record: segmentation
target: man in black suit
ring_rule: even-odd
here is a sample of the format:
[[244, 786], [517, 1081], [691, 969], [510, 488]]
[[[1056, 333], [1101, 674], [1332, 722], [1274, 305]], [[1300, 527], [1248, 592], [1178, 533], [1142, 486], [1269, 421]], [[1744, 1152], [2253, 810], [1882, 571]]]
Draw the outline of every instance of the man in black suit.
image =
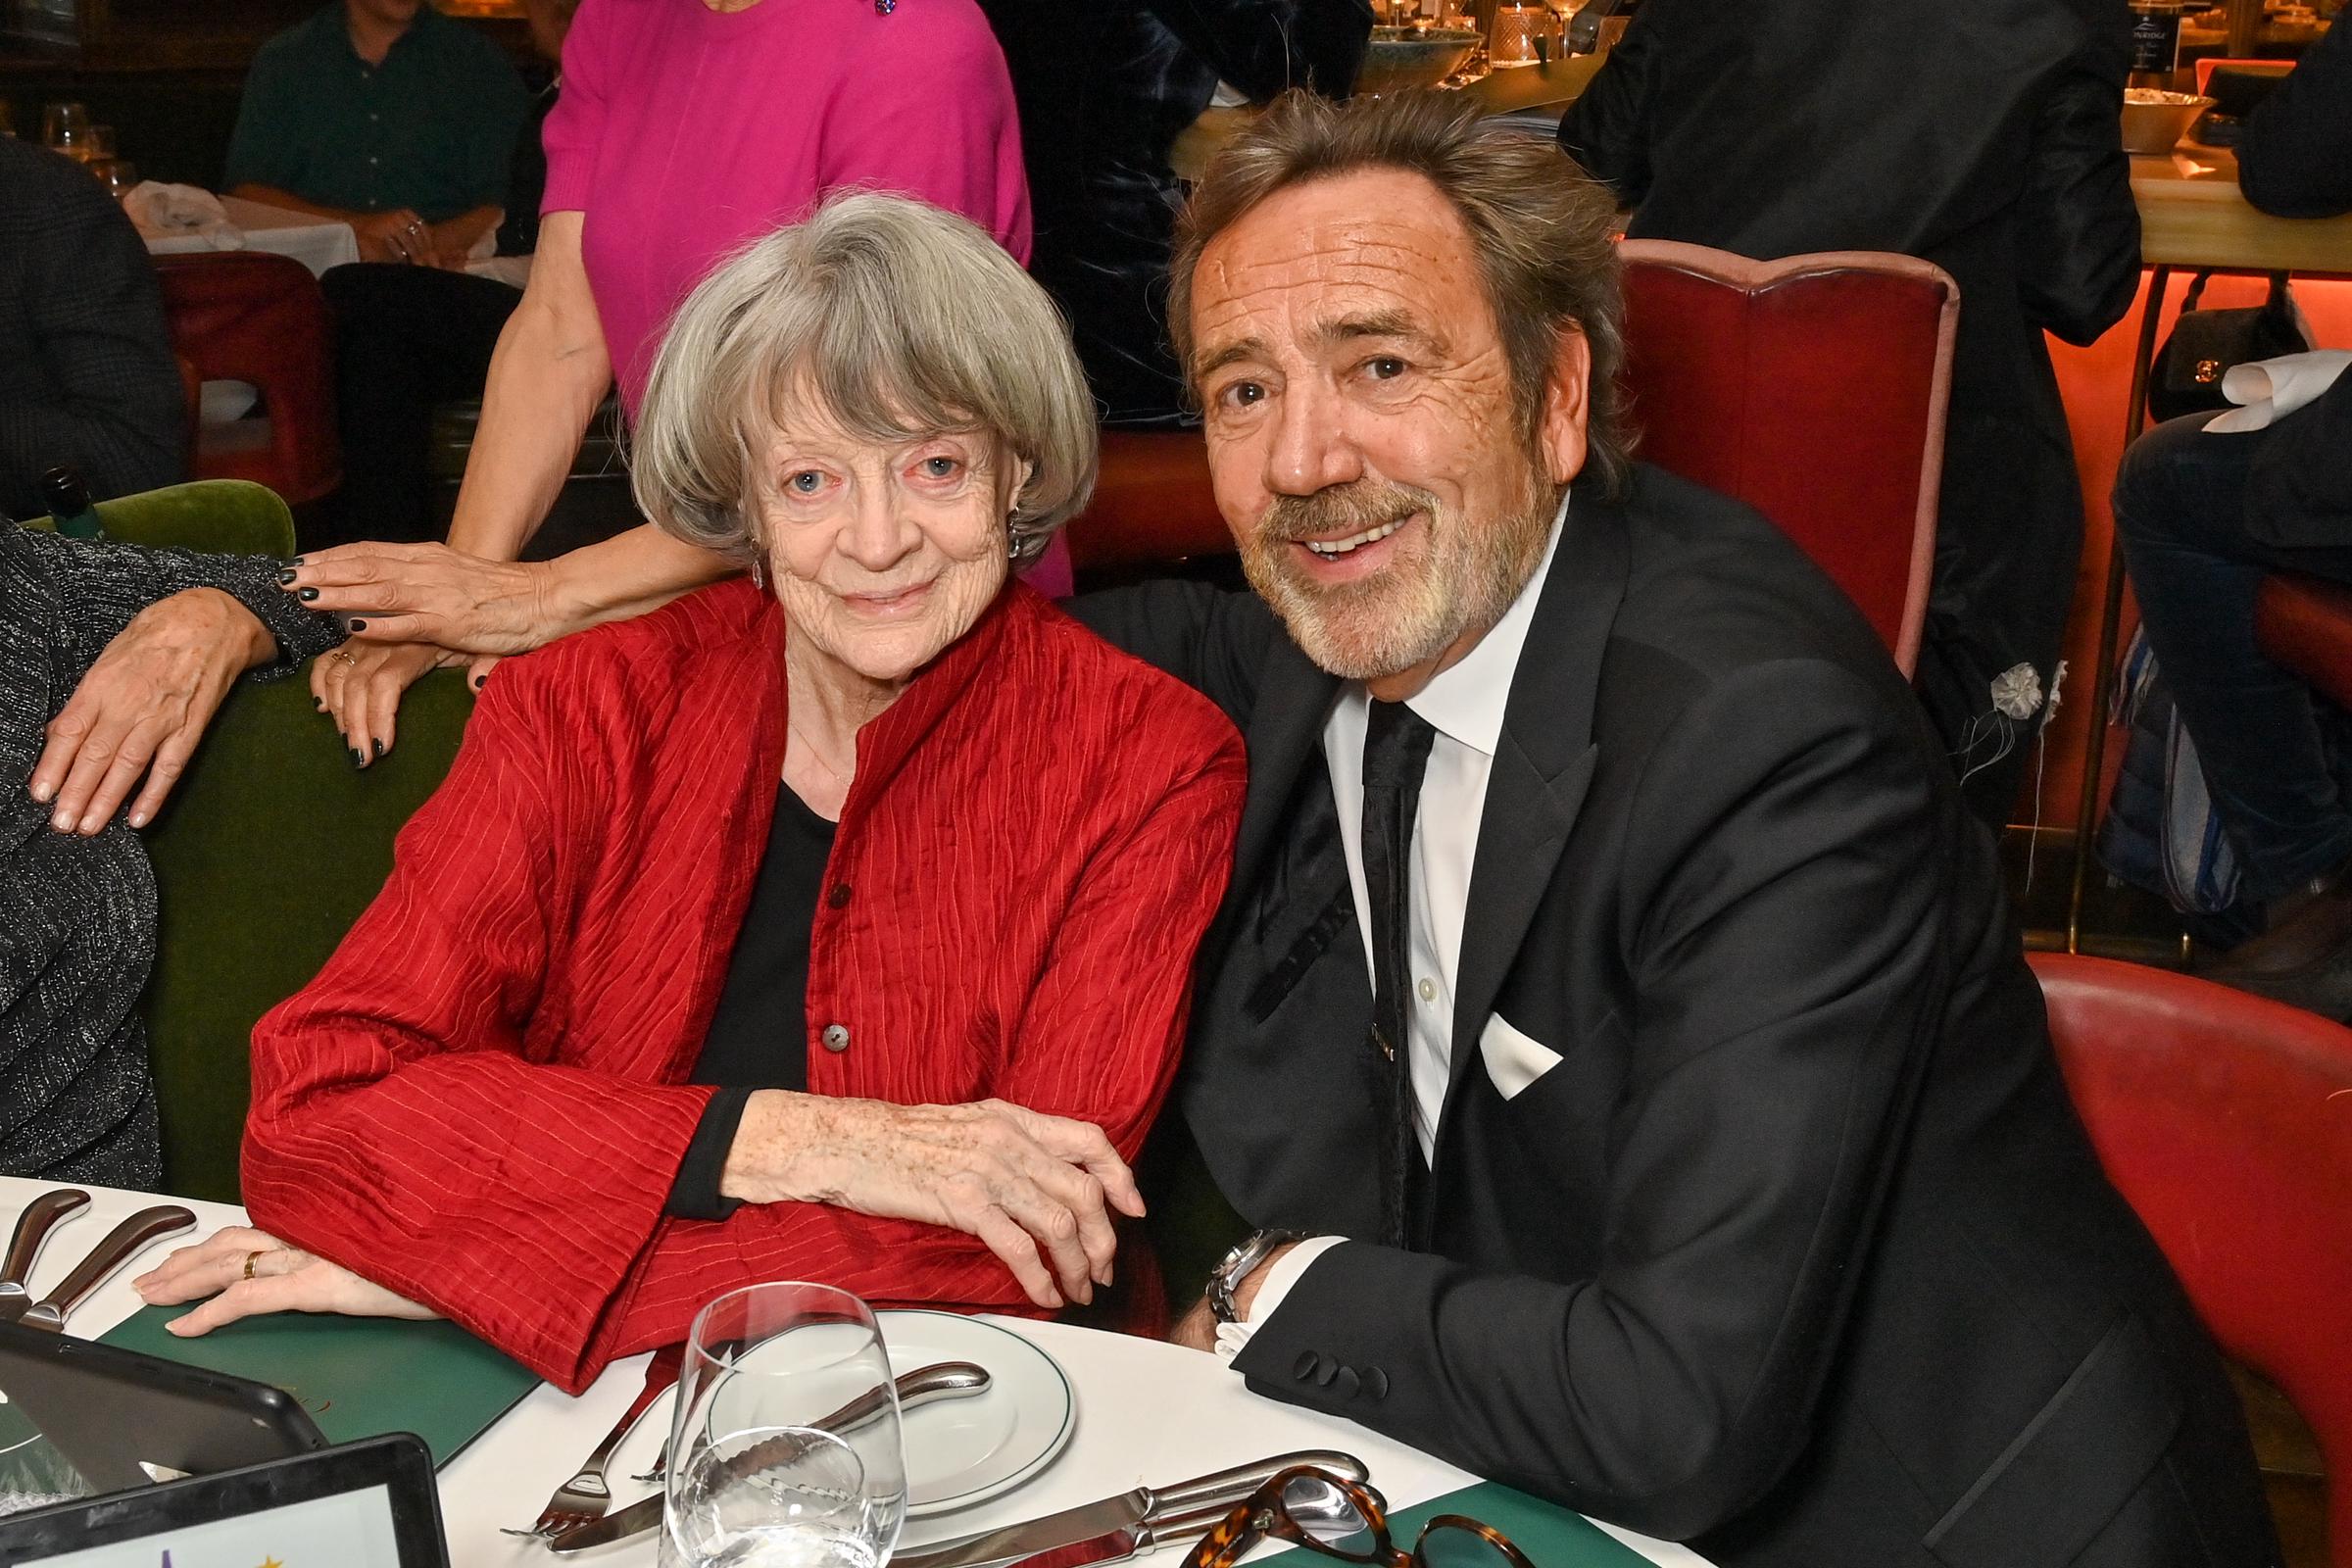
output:
[[1193, 196], [1171, 283], [1179, 349], [1202, 402], [1216, 487], [1258, 597], [1165, 584], [1081, 606], [1100, 630], [1211, 693], [1246, 732], [1252, 771], [1232, 891], [1204, 952], [1182, 1103], [1214, 1176], [1260, 1235], [1237, 1250], [1178, 1337], [1224, 1350], [1259, 1394], [1355, 1419], [1476, 1471], [1744, 1568], [2264, 1565], [2273, 1544], [2230, 1387], [2160, 1254], [2104, 1178], [2064, 1093], [1984, 831], [1966, 813], [1915, 702], [1860, 616], [1774, 527], [1739, 505], [1631, 462], [1614, 376], [1623, 356], [1609, 200], [1544, 143], [1479, 130], [1472, 108], [1426, 96], [1334, 108], [1295, 94], [1241, 138]]
[[1934, 577], [1915, 683], [1973, 808], [1997, 829], [2012, 819], [2045, 710], [2015, 718], [2012, 672], [2022, 664], [2052, 688], [2081, 550], [2082, 504], [2068, 425], [2044, 332], [2087, 346], [2128, 313], [2140, 277], [2138, 223], [2119, 123], [2130, 14], [2114, 0], [1779, 0], [1751, 6], [1709, 0], [1649, 0], [1559, 128], [1564, 148], [1632, 209], [1630, 234], [1700, 244], [1764, 259], [1841, 249], [1902, 252], [1939, 264], [1961, 286]]

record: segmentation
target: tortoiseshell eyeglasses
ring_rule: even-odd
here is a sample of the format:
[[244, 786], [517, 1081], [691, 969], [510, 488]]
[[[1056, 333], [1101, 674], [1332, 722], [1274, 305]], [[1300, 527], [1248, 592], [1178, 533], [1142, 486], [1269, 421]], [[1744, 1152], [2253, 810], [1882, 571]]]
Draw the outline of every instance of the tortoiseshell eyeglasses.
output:
[[1377, 1490], [1308, 1465], [1277, 1472], [1247, 1501], [1238, 1505], [1196, 1544], [1184, 1568], [1231, 1568], [1262, 1539], [1283, 1540], [1344, 1562], [1379, 1568], [1535, 1568], [1529, 1558], [1501, 1533], [1462, 1515], [1441, 1514], [1427, 1521], [1409, 1551], [1396, 1548], [1391, 1541], [1386, 1501]]

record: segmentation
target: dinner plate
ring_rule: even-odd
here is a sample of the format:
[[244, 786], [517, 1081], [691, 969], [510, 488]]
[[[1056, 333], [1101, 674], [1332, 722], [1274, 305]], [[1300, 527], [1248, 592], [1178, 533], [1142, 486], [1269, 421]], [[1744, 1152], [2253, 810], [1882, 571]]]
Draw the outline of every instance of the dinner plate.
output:
[[967, 1507], [1021, 1486], [1051, 1464], [1068, 1443], [1075, 1426], [1075, 1396], [1066, 1375], [1052, 1357], [1026, 1340], [1003, 1328], [956, 1314], [917, 1310], [887, 1310], [876, 1317], [896, 1376], [935, 1362], [962, 1360], [978, 1364], [992, 1374], [989, 1390], [975, 1396], [927, 1403], [906, 1414], [903, 1426], [908, 1486], [908, 1517], [920, 1518]]

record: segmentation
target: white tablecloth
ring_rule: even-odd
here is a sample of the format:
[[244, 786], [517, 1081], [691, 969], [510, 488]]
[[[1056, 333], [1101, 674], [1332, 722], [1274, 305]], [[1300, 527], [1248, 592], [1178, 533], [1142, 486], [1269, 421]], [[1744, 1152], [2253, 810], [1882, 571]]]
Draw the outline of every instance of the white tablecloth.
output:
[[[350, 225], [339, 220], [259, 203], [232, 196], [220, 198], [230, 221], [245, 233], [245, 249], [272, 252], [299, 261], [316, 275], [360, 259], [356, 237]], [[146, 238], [150, 254], [208, 253], [216, 248], [202, 235], [188, 234]]]
[[[1250, 1395], [1241, 1378], [1211, 1356], [1170, 1345], [1056, 1324], [991, 1318], [1036, 1343], [1061, 1363], [1078, 1395], [1078, 1426], [1068, 1449], [1035, 1480], [995, 1501], [908, 1525], [901, 1544], [910, 1548], [1086, 1502], [1140, 1484], [1168, 1484], [1294, 1448], [1338, 1448], [1359, 1456], [1394, 1506], [1405, 1507], [1473, 1483], [1468, 1473], [1347, 1422]], [[498, 1527], [530, 1525], [547, 1494], [566, 1478], [641, 1389], [646, 1355], [614, 1363], [585, 1395], [573, 1399], [543, 1384], [450, 1464], [439, 1479], [453, 1568], [550, 1568], [565, 1560], [589, 1568], [650, 1568], [657, 1558], [652, 1537], [567, 1560], [555, 1558], [536, 1544], [501, 1535]], [[37, 1300], [113, 1225], [156, 1198], [94, 1187], [92, 1204], [52, 1234], [30, 1281]], [[188, 1239], [160, 1243], [102, 1288], [69, 1322], [69, 1332], [93, 1338], [130, 1314], [139, 1304], [126, 1282]], [[667, 1430], [657, 1411], [643, 1421], [611, 1469], [621, 1504], [650, 1490], [619, 1478], [646, 1470]], [[1670, 1568], [1709, 1568], [1690, 1549], [1602, 1526], [1652, 1562]], [[0, 1177], [0, 1239], [25, 1202], [52, 1184]], [[191, 1201], [203, 1236], [221, 1225], [245, 1223], [240, 1208]]]

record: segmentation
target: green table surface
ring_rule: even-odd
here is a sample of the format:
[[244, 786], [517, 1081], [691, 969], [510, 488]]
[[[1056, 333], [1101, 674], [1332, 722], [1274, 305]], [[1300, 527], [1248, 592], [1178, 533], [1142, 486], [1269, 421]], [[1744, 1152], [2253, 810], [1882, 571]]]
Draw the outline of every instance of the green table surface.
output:
[[287, 1313], [239, 1320], [191, 1341], [172, 1336], [163, 1326], [186, 1307], [147, 1307], [100, 1337], [103, 1343], [276, 1386], [298, 1398], [329, 1441], [340, 1443], [394, 1432], [412, 1432], [426, 1442], [437, 1466], [446, 1463], [539, 1383], [535, 1374], [451, 1323]]

